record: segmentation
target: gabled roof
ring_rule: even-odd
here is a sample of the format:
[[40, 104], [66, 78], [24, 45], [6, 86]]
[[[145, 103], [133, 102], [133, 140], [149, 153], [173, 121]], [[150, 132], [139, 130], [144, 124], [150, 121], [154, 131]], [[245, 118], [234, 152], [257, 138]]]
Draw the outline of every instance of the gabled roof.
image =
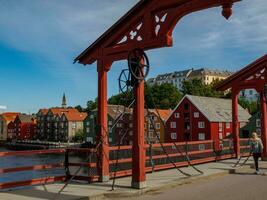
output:
[[256, 70], [262, 67], [265, 62], [266, 64], [267, 60], [267, 54], [265, 54], [265, 55], [253, 62], [244, 68], [237, 72], [233, 74], [229, 77], [220, 83], [216, 86], [216, 89], [222, 91], [226, 90], [232, 87], [232, 84], [237, 81], [243, 81], [241, 80], [247, 77], [245, 76], [248, 76]]
[[[132, 113], [132, 109], [126, 108], [125, 106], [121, 105], [113, 105], [109, 104], [107, 107], [107, 110], [108, 114], [111, 118], [115, 119], [125, 111], [127, 113]], [[93, 112], [97, 112], [97, 109], [94, 109]]]
[[[217, 98], [207, 97], [198, 96], [186, 95], [186, 99], [187, 98], [205, 115], [210, 122], [232, 122], [232, 100], [230, 99]], [[242, 122], [247, 122], [251, 116], [246, 110], [239, 105], [238, 106], [238, 113], [239, 121]]]
[[[157, 116], [158, 116], [164, 121], [168, 118], [172, 111], [171, 109], [149, 109], [149, 112], [152, 113], [153, 113]], [[145, 110], [145, 115], [147, 115], [147, 110]]]
[[112, 26], [104, 33], [93, 43], [86, 49], [77, 57], [75, 58], [74, 62], [80, 61], [78, 62], [80, 63], [84, 56], [86, 56], [91, 53], [93, 52], [94, 48], [101, 46], [100, 44], [104, 42], [114, 33], [117, 28], [122, 27], [122, 25], [127, 23], [131, 18], [133, 16], [146, 4], [152, 0], [141, 0], [131, 9], [122, 17]]
[[33, 116], [31, 115], [22, 114], [18, 114], [16, 118], [17, 119], [18, 119], [23, 123], [29, 123], [34, 122]]
[[45, 109], [40, 109], [39, 112], [40, 112], [44, 115], [46, 115], [48, 113], [49, 109], [43, 108]]
[[[209, 97], [197, 96], [189, 95], [185, 95], [184, 97], [175, 108], [170, 116], [174, 113], [183, 101], [187, 98], [210, 122], [232, 122], [232, 100], [230, 99], [217, 98]], [[251, 115], [243, 108], [239, 105], [238, 106], [238, 112], [239, 122], [248, 122]]]
[[214, 69], [205, 68], [201, 68], [199, 69], [194, 70], [190, 73], [189, 77], [192, 77], [202, 75], [218, 76], [220, 76], [227, 77], [233, 74], [233, 73], [229, 71], [225, 71]]
[[81, 112], [67, 112], [62, 115], [66, 116], [66, 119], [69, 121], [82, 121], [87, 117], [87, 113]]
[[2, 113], [1, 115], [8, 124], [10, 121], [14, 121], [18, 114], [21, 114], [17, 112], [5, 112], [7, 113]]
[[52, 108], [48, 110], [50, 111], [55, 115], [62, 115], [63, 113], [78, 112], [78, 110], [74, 108]]

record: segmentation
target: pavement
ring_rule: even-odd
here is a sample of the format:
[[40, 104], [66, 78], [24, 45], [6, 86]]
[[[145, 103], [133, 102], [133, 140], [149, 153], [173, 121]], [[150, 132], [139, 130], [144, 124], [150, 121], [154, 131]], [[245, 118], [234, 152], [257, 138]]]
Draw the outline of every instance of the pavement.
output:
[[[0, 200], [18, 200], [16, 199], [24, 200], [50, 200], [54, 199], [61, 200], [61, 199], [68, 200], [84, 200], [121, 199], [129, 198], [130, 199], [141, 199], [140, 195], [154, 195], [175, 188], [186, 185], [194, 184], [202, 180], [212, 182], [216, 179], [220, 179], [227, 175], [231, 174], [242, 175], [253, 174], [255, 170], [250, 167], [254, 165], [251, 159], [243, 167], [232, 168], [237, 161], [236, 159], [228, 159], [217, 162], [212, 162], [199, 165], [194, 165], [205, 173], [202, 175], [191, 167], [179, 168], [187, 173], [192, 174], [191, 178], [186, 177], [176, 169], [165, 170], [147, 174], [147, 187], [141, 190], [133, 189], [131, 187], [131, 177], [127, 177], [116, 179], [115, 190], [111, 192], [112, 180], [105, 183], [94, 183], [90, 184], [82, 183], [71, 183], [65, 188], [61, 194], [57, 195], [58, 191], [65, 185], [62, 183], [57, 183], [44, 186], [37, 186], [25, 189], [1, 192], [0, 193]], [[267, 162], [261, 161], [259, 166], [267, 169]], [[147, 199], [153, 199], [152, 197]]]

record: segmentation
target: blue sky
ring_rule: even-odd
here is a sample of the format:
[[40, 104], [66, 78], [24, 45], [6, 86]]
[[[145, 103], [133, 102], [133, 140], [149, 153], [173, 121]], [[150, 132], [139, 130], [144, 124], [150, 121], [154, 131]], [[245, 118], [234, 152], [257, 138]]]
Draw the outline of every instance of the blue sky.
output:
[[[1, 89], [0, 96], [0, 105], [7, 105], [9, 111], [36, 112], [39, 108], [55, 106], [59, 106], [63, 92], [65, 92], [70, 106], [80, 105], [84, 106], [87, 100], [94, 99], [97, 95], [97, 77], [95, 65], [85, 67], [79, 64], [72, 64], [75, 57], [86, 48], [138, 1], [136, 0], [44, 0], [0, 0], [0, 85]], [[215, 8], [188, 15], [179, 22], [174, 32], [174, 47], [149, 51], [148, 53], [152, 68], [149, 76], [153, 78], [156, 74], [191, 68], [207, 67], [235, 71], [243, 67], [267, 52], [267, 5], [266, 0], [244, 0], [234, 6], [234, 14], [228, 22], [221, 15], [221, 8]], [[125, 62], [120, 62], [113, 65], [108, 78], [109, 96], [118, 92], [117, 79], [121, 70], [127, 66]]]

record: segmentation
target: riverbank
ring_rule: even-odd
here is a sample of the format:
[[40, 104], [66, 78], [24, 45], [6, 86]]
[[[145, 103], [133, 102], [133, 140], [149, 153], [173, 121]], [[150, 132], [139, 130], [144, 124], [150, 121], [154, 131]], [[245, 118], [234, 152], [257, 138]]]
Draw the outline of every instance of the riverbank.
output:
[[58, 142], [40, 141], [27, 140], [25, 141], [19, 141], [5, 142], [3, 141], [0, 145], [0, 147], [5, 148], [12, 150], [19, 150], [17, 151], [24, 150], [38, 150], [49, 149], [68, 148], [77, 148], [81, 146], [81, 144], [79, 143], [62, 143]]

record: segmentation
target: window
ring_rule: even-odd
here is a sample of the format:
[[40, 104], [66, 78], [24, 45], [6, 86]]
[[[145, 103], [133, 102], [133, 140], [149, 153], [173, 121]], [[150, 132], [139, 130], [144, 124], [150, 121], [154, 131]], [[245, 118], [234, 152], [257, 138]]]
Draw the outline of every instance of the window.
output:
[[221, 121], [219, 124], [219, 132], [222, 132], [223, 128], [223, 123]]
[[72, 126], [73, 129], [76, 129], [76, 123], [73, 123]]
[[219, 139], [222, 140], [223, 138], [223, 134], [221, 133], [219, 133]]
[[180, 117], [180, 113], [175, 113], [174, 116], [175, 118], [179, 118]]
[[86, 131], [88, 134], [90, 131], [90, 130], [87, 126]]
[[198, 128], [205, 128], [205, 123], [203, 122], [198, 122]]
[[109, 120], [108, 125], [112, 125], [112, 121], [110, 121]]
[[156, 129], [160, 129], [160, 123], [156, 123]]
[[261, 127], [261, 120], [260, 119], [256, 119], [256, 126], [257, 128]]
[[201, 140], [205, 140], [205, 133], [199, 133], [198, 135], [198, 139]]
[[129, 135], [132, 136], [133, 135], [133, 131], [129, 131]]
[[112, 142], [112, 138], [109, 138], [109, 142]]
[[122, 124], [121, 123], [117, 123], [117, 127], [122, 127]]
[[133, 127], [133, 123], [130, 123], [129, 126], [131, 129]]
[[230, 127], [230, 123], [228, 121], [226, 124], [226, 128], [229, 129]]
[[153, 138], [154, 137], [153, 132], [149, 132], [149, 138]]
[[157, 135], [160, 140], [160, 132], [157, 132]]
[[184, 109], [187, 110], [189, 109], [189, 104], [187, 103], [185, 104], [184, 105]]
[[199, 150], [201, 151], [205, 150], [205, 145], [203, 144], [199, 144]]
[[171, 133], [171, 139], [176, 140], [177, 138], [177, 133]]
[[171, 122], [171, 128], [176, 128], [176, 122]]
[[229, 132], [228, 132], [226, 133], [226, 137], [228, 137], [232, 134]]
[[199, 112], [194, 112], [194, 118], [199, 118]]

